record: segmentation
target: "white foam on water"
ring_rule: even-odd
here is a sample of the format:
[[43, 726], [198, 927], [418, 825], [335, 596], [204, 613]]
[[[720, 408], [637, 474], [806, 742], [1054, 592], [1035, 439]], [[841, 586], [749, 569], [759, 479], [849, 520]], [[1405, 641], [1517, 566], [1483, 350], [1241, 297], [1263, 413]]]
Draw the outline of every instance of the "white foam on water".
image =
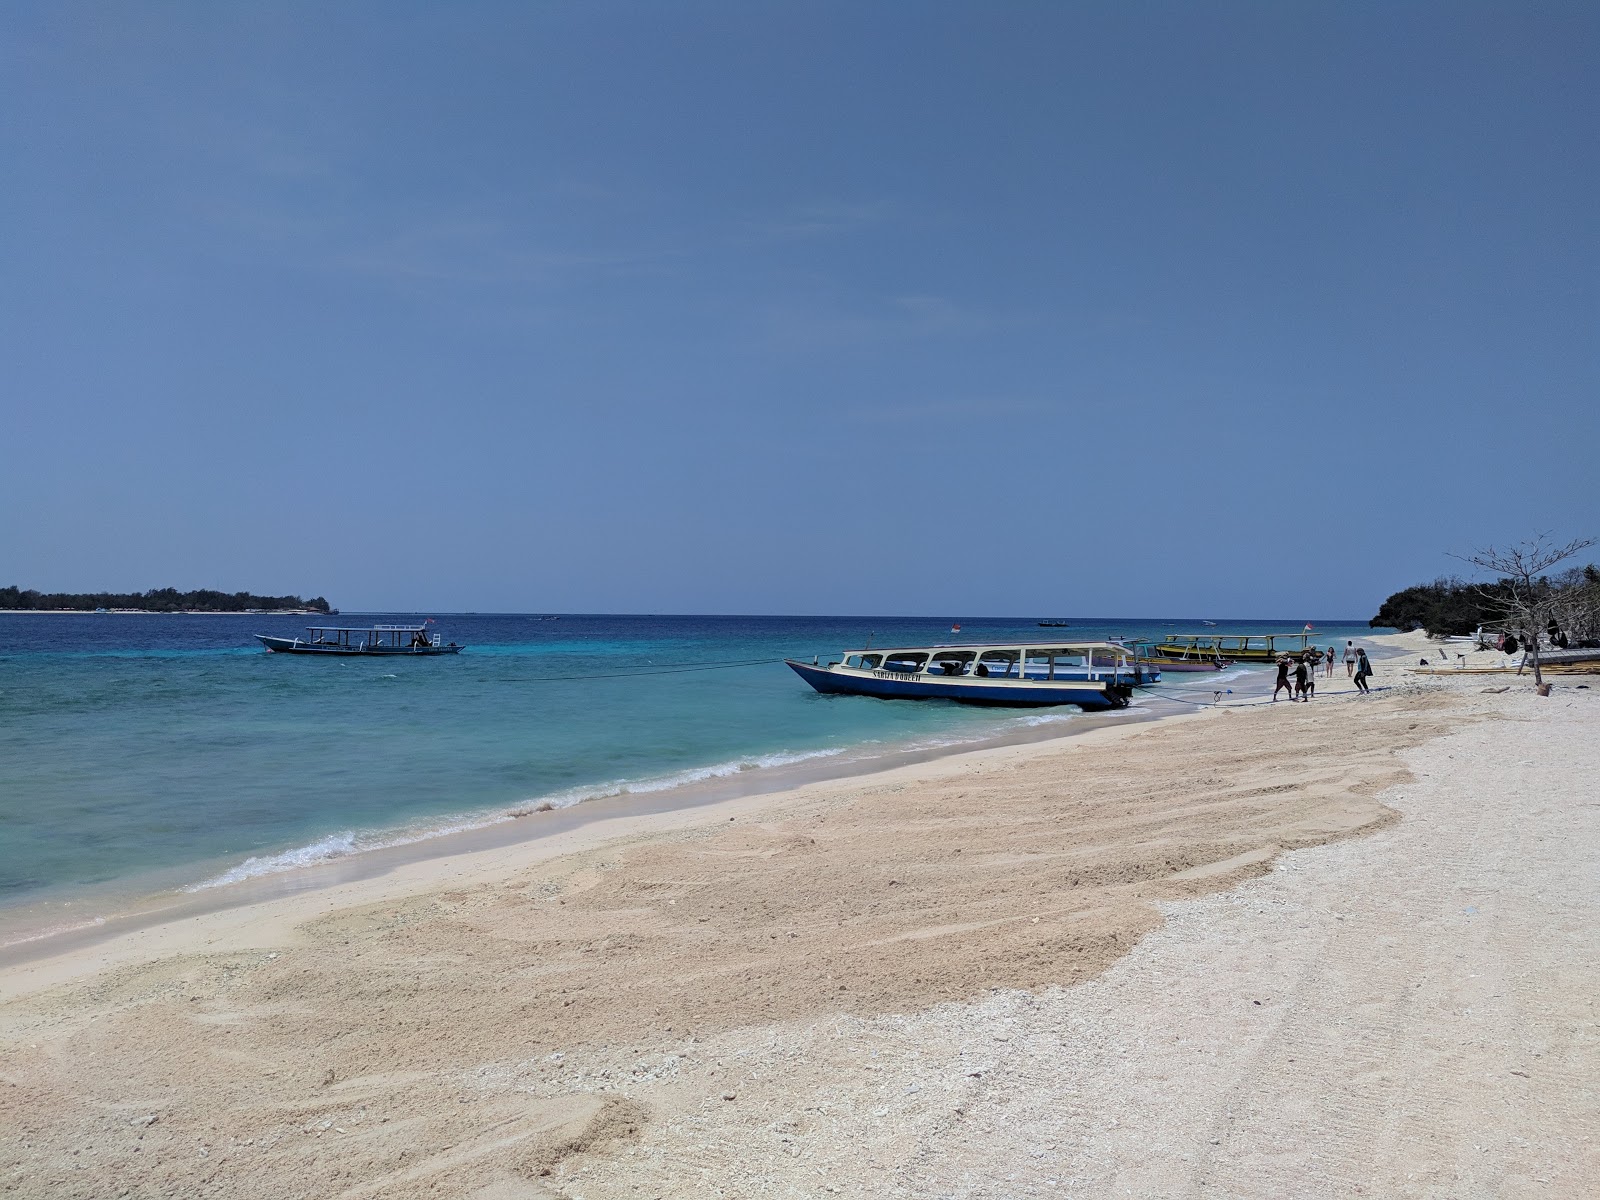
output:
[[1077, 719], [1082, 714], [1075, 712], [1052, 711], [1048, 713], [1031, 715], [1017, 719], [1017, 723], [1024, 726], [1034, 727], [1065, 722]]
[[340, 858], [356, 852], [356, 836], [352, 830], [325, 837], [313, 843], [268, 856], [252, 856], [236, 866], [208, 880], [187, 886], [183, 890], [190, 893], [198, 891]]
[[104, 916], [96, 916], [87, 920], [52, 926], [29, 934], [0, 943], [0, 949], [12, 947], [56, 937], [64, 934], [102, 926], [107, 922]]
[[566, 808], [590, 800], [618, 796], [656, 793], [718, 778], [724, 778], [745, 772], [790, 765], [815, 759], [837, 756], [846, 753], [846, 748], [840, 747], [803, 752], [783, 752], [731, 760], [698, 768], [691, 768], [661, 776], [638, 779], [625, 779], [574, 788], [537, 798], [536, 803], [548, 803], [556, 808]]
[[351, 831], [330, 835], [310, 844], [267, 856], [253, 856], [217, 876], [183, 887], [182, 891], [191, 893], [329, 862], [367, 852], [412, 844], [434, 838], [481, 828], [513, 819], [519, 814], [515, 812], [498, 811], [493, 813], [464, 818], [445, 824], [414, 825], [395, 831], [361, 835]]

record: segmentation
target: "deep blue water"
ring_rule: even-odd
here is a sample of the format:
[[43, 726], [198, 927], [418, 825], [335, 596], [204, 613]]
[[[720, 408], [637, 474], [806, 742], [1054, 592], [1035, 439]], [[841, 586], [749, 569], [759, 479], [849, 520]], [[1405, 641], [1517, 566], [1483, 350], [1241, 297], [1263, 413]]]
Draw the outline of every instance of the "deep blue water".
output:
[[[1040, 714], [815, 695], [781, 663], [685, 670], [737, 660], [836, 655], [873, 637], [873, 644], [1152, 635], [1174, 630], [1171, 622], [1074, 619], [1070, 630], [1041, 631], [1032, 620], [964, 620], [958, 636], [943, 622], [925, 618], [764, 617], [440, 615], [436, 629], [470, 648], [458, 657], [405, 660], [312, 659], [263, 653], [251, 633], [298, 634], [310, 617], [0, 614], [0, 907], [147, 876], [182, 886], [279, 868], [498, 814], [547, 798], [562, 806], [597, 795], [662, 788], [711, 774], [767, 767], [815, 755], [868, 754], [913, 743], [944, 744], [990, 739]], [[1300, 622], [1224, 622], [1219, 630], [1294, 631]], [[1322, 640], [1366, 633], [1365, 626], [1331, 623], [1316, 630]], [[405, 621], [406, 616], [345, 615], [343, 624]]]

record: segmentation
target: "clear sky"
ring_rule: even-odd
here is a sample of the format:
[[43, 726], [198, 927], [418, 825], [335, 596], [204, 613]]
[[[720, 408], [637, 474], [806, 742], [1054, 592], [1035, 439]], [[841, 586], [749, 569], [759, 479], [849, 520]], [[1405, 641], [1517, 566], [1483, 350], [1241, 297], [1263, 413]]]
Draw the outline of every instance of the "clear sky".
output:
[[1563, 537], [1600, 534], [1600, 12], [1594, 3], [760, 3], [20, 3], [0, 15], [0, 583], [55, 591], [207, 586], [324, 595], [345, 609], [1367, 617], [1388, 592], [1453, 569], [1445, 553], [1548, 529]]

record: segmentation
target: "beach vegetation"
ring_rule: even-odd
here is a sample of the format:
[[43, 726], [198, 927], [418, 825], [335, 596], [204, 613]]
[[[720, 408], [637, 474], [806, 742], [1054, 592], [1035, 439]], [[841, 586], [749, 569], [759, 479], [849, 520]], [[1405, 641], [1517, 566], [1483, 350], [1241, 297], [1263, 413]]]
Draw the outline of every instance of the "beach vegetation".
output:
[[9, 586], [0, 588], [0, 610], [27, 611], [94, 611], [98, 609], [113, 609], [152, 612], [200, 612], [211, 613], [294, 610], [328, 613], [332, 611], [327, 600], [320, 596], [309, 599], [292, 596], [262, 596], [244, 592], [229, 593], [208, 589], [181, 592], [174, 588], [153, 589], [140, 593], [49, 593]]
[[1494, 606], [1493, 597], [1503, 587], [1500, 583], [1474, 584], [1457, 577], [1441, 577], [1430, 583], [1413, 586], [1393, 594], [1385, 600], [1369, 623], [1370, 627], [1387, 627], [1409, 632], [1420, 628], [1433, 638], [1470, 635], [1479, 628], [1493, 623], [1501, 611]]

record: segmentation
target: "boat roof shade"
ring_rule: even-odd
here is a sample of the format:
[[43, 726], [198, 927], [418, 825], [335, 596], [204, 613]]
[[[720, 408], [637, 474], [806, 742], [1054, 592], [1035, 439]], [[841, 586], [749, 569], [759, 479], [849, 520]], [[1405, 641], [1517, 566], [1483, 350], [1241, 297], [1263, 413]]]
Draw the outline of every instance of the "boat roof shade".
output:
[[1159, 641], [1168, 640], [1208, 639], [1220, 637], [1229, 639], [1246, 638], [1263, 638], [1310, 637], [1317, 636], [1316, 631], [1291, 631], [1267, 633], [1247, 633], [1207, 631], [1199, 633], [1171, 634], [1164, 634], [1151, 640]]
[[380, 632], [421, 632], [427, 629], [425, 625], [406, 626], [396, 625], [375, 625], [377, 626], [347, 627], [306, 627], [308, 631], [317, 632], [348, 632], [357, 633]]
[[995, 650], [1018, 652], [1023, 651], [1053, 653], [1059, 655], [1081, 653], [1088, 650], [1107, 650], [1124, 654], [1130, 653], [1129, 647], [1123, 644], [1107, 641], [1086, 641], [1069, 643], [1054, 642], [1044, 643], [1025, 642], [995, 643], [933, 644], [916, 647], [851, 649], [846, 654], [873, 654], [890, 655], [910, 653], [938, 653], [948, 651], [961, 651], [984, 652]]

